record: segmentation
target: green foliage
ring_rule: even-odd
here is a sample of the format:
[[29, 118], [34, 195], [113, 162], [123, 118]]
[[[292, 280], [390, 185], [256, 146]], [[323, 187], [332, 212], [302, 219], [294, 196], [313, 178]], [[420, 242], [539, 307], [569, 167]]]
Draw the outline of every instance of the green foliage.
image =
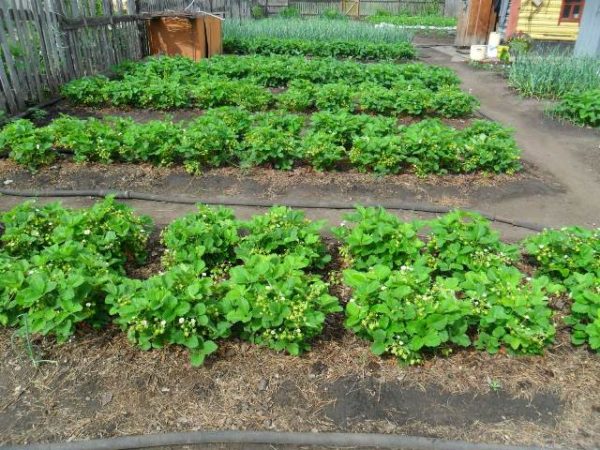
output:
[[169, 345], [180, 345], [189, 349], [192, 366], [198, 366], [204, 362], [205, 357], [216, 351], [217, 345], [214, 340], [229, 336], [231, 324], [225, 318], [225, 311], [217, 293], [217, 287], [211, 278], [197, 276], [198, 270], [203, 270], [200, 264], [193, 268], [185, 265], [177, 265], [165, 273], [154, 276], [144, 281], [127, 279], [120, 283], [109, 286], [106, 301], [110, 306], [110, 313], [115, 316], [115, 322], [126, 330], [129, 340], [144, 350], [155, 348], [162, 348]]
[[296, 137], [292, 133], [288, 133], [266, 126], [257, 126], [247, 133], [244, 143], [244, 148], [239, 152], [239, 156], [242, 166], [249, 167], [268, 163], [277, 169], [288, 170], [292, 168], [295, 160], [299, 158], [300, 154], [300, 145]]
[[309, 134], [303, 138], [302, 145], [304, 158], [308, 160], [312, 167], [319, 171], [331, 170], [335, 165], [344, 159], [346, 155], [346, 151], [344, 147], [338, 144], [335, 139], [329, 134], [322, 131], [317, 131]]
[[569, 93], [600, 89], [600, 79], [598, 75], [600, 68], [600, 59], [592, 57], [578, 57], [566, 52], [556, 51], [542, 53], [530, 52], [517, 52], [508, 72], [508, 83], [526, 96], [554, 98], [561, 98]]
[[326, 84], [318, 88], [315, 94], [315, 98], [314, 105], [320, 110], [354, 110], [353, 90], [348, 84], [336, 83], [334, 84]]
[[70, 241], [59, 244], [49, 245], [28, 259], [19, 259], [0, 254], [0, 325], [9, 326], [19, 326], [22, 332], [45, 335], [54, 335], [59, 342], [65, 342], [75, 331], [77, 324], [85, 322], [93, 326], [100, 326], [106, 323], [107, 317], [104, 299], [107, 284], [112, 280], [114, 274], [106, 260], [83, 243]]
[[436, 274], [460, 278], [463, 273], [470, 271], [486, 271], [491, 268], [501, 267], [515, 261], [518, 255], [518, 248], [501, 242], [499, 238], [499, 233], [491, 229], [489, 221], [478, 214], [457, 210], [428, 222], [429, 238], [427, 243], [428, 263]]
[[[411, 264], [416, 261], [424, 244], [417, 235], [419, 227], [416, 223], [403, 222], [396, 216], [381, 208], [366, 207], [357, 206], [356, 211], [345, 216], [345, 220], [341, 226], [333, 229], [335, 235], [343, 241], [341, 252], [348, 265], [358, 270], [365, 270], [377, 265], [383, 265], [392, 269], [398, 269], [403, 266]], [[355, 226], [348, 226], [345, 221], [351, 222]]]
[[307, 41], [358, 41], [368, 43], [384, 43], [393, 44], [410, 42], [413, 33], [400, 29], [393, 29], [377, 28], [363, 21], [347, 20], [330, 20], [339, 18], [339, 14], [333, 14], [329, 11], [325, 11], [322, 18], [309, 19], [289, 18], [271, 18], [259, 21], [245, 20], [226, 21], [223, 23], [224, 39], [266, 38], [289, 39], [295, 39]]
[[162, 261], [165, 267], [169, 268], [182, 263], [195, 267], [205, 268], [212, 273], [216, 270], [220, 270], [235, 260], [234, 248], [239, 241], [238, 232], [238, 224], [231, 209], [221, 207], [215, 208], [200, 204], [196, 206], [198, 211], [179, 218], [170, 223], [162, 232], [162, 241], [165, 246], [165, 254]]
[[394, 174], [400, 172], [403, 168], [407, 159], [405, 149], [402, 138], [397, 135], [389, 135], [385, 136], [361, 136], [354, 140], [353, 146], [349, 154], [351, 163], [361, 172], [374, 172], [380, 174]]
[[600, 127], [600, 88], [590, 90], [573, 92], [565, 94], [558, 105], [552, 111], [553, 114], [568, 120], [576, 124], [584, 126]]
[[90, 208], [79, 210], [66, 209], [56, 203], [42, 206], [38, 206], [35, 202], [26, 202], [3, 214], [1, 219], [5, 226], [5, 231], [1, 238], [5, 251], [16, 257], [25, 258], [41, 252], [47, 247], [53, 245], [65, 245], [71, 242], [79, 242], [92, 252], [97, 254], [113, 268], [117, 268], [129, 259], [141, 264], [146, 256], [146, 245], [152, 221], [146, 216], [135, 216], [130, 208], [123, 204], [115, 202], [113, 198], [108, 198], [96, 203]]
[[279, 16], [280, 17], [286, 19], [290, 19], [290, 18], [294, 19], [300, 17], [300, 12], [298, 8], [294, 7], [287, 6], [280, 11]]
[[578, 273], [574, 274], [570, 281], [570, 295], [572, 299], [571, 314], [565, 320], [572, 328], [572, 341], [574, 345], [579, 345], [588, 342], [591, 349], [600, 351], [600, 272], [595, 273], [590, 272], [584, 274]]
[[479, 104], [478, 100], [471, 95], [451, 86], [447, 86], [439, 89], [435, 94], [432, 99], [431, 109], [437, 114], [443, 117], [451, 118], [454, 117], [462, 117], [470, 115]]
[[454, 344], [467, 347], [471, 342], [467, 332], [472, 309], [470, 303], [458, 299], [456, 295], [457, 280], [449, 278], [432, 283], [429, 274], [429, 270], [423, 265], [417, 264], [413, 266], [407, 266], [398, 271], [393, 271], [388, 267], [379, 265], [366, 272], [348, 270], [344, 271], [344, 280], [353, 290], [353, 296], [346, 308], [346, 326], [361, 336], [373, 342], [371, 349], [377, 355], [388, 353], [392, 354], [401, 362], [412, 364], [420, 363], [425, 352], [439, 351], [446, 355], [451, 351], [450, 344]]
[[24, 119], [19, 119], [5, 125], [0, 132], [0, 152], [8, 152], [10, 158], [19, 164], [23, 165], [31, 171], [35, 171], [41, 166], [52, 163], [56, 158], [56, 154], [52, 147], [53, 136], [50, 128], [36, 128], [31, 121]]
[[328, 285], [316, 277], [306, 275], [301, 269], [306, 265], [306, 259], [293, 255], [287, 256], [271, 255], [254, 255], [247, 258], [243, 265], [232, 268], [230, 272], [230, 278], [224, 282], [225, 295], [223, 302], [227, 319], [241, 328], [241, 337], [254, 343], [280, 351], [284, 350], [293, 355], [297, 355], [310, 349], [310, 341], [321, 333], [327, 314], [342, 311], [336, 298], [328, 294]]
[[580, 227], [565, 227], [558, 230], [547, 229], [540, 233], [532, 236], [524, 241], [524, 247], [528, 255], [534, 259], [538, 274], [547, 275], [557, 281], [565, 283], [576, 273], [600, 273], [600, 229], [591, 230]]
[[314, 40], [266, 37], [232, 38], [225, 37], [223, 44], [225, 53], [240, 54], [279, 55], [323, 57], [350, 58], [361, 60], [406, 60], [415, 58], [416, 52], [413, 46], [408, 42], [404, 42], [392, 44], [384, 43], [373, 43], [356, 40], [341, 40], [337, 41], [333, 40], [318, 41]]
[[457, 27], [457, 19], [454, 17], [447, 17], [437, 14], [410, 14], [404, 13], [396, 15], [393, 15], [385, 11], [378, 11], [376, 14], [367, 18], [369, 22], [377, 24], [378, 23], [389, 24], [408, 27]]
[[319, 232], [325, 221], [311, 221], [305, 217], [303, 211], [289, 208], [284, 206], [274, 206], [265, 215], [256, 215], [250, 220], [241, 224], [241, 227], [247, 231], [236, 250], [239, 257], [245, 260], [254, 255], [263, 255], [276, 254], [284, 256], [293, 255], [297, 260], [305, 261], [305, 266], [322, 268], [330, 259]]
[[548, 305], [548, 294], [559, 292], [559, 286], [550, 284], [546, 277], [536, 278], [523, 285], [523, 276], [516, 268], [499, 265], [487, 270], [466, 272], [461, 287], [466, 298], [472, 302], [476, 312], [478, 335], [475, 345], [478, 349], [484, 349], [491, 353], [496, 353], [502, 346], [514, 354], [542, 354], [545, 347], [554, 341], [555, 330], [552, 320], [552, 311]]
[[287, 90], [276, 97], [276, 99], [278, 106], [289, 111], [300, 112], [312, 109], [315, 105], [315, 94], [317, 87], [311, 82], [304, 80], [294, 80], [290, 82]]

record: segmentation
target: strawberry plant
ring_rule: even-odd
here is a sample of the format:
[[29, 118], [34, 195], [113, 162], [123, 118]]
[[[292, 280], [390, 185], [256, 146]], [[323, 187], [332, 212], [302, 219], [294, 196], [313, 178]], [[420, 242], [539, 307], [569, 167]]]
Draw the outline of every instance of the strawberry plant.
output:
[[306, 266], [322, 268], [330, 259], [319, 232], [325, 221], [311, 221], [305, 217], [303, 211], [281, 206], [274, 206], [265, 215], [255, 215], [252, 219], [241, 224], [241, 228], [247, 232], [236, 249], [238, 256], [245, 260], [253, 255], [260, 254], [264, 255], [275, 254], [286, 256], [293, 255], [300, 260], [306, 261]]
[[125, 330], [130, 341], [136, 344], [142, 349], [161, 348], [171, 345], [179, 345], [189, 349], [192, 366], [201, 365], [207, 356], [218, 349], [215, 340], [226, 337], [230, 334], [231, 325], [225, 317], [225, 313], [218, 292], [218, 288], [210, 277], [197, 277], [198, 270], [203, 270], [199, 264], [194, 268], [184, 265], [178, 265], [164, 273], [145, 280], [127, 279], [109, 286], [106, 301], [110, 308], [110, 313], [115, 316], [115, 322]]
[[346, 149], [341, 145], [337, 144], [335, 139], [330, 135], [324, 132], [320, 131], [311, 133], [305, 136], [302, 142], [303, 155], [316, 170], [321, 171], [332, 169], [335, 165], [346, 157]]
[[559, 282], [565, 282], [569, 283], [569, 279], [576, 274], [595, 273], [600, 272], [600, 229], [591, 230], [579, 227], [565, 227], [558, 230], [547, 229], [540, 233], [532, 236], [524, 241], [525, 252], [534, 260], [539, 275], [547, 275]]
[[85, 322], [93, 326], [100, 326], [106, 323], [108, 318], [104, 300], [107, 284], [115, 277], [107, 262], [102, 256], [86, 247], [85, 243], [70, 241], [65, 243], [50, 245], [28, 259], [16, 259], [3, 254], [0, 258], [0, 325], [11, 326], [20, 326], [21, 331], [34, 334], [53, 335], [60, 342], [64, 342], [73, 334], [78, 323]]
[[471, 303], [456, 298], [458, 280], [450, 278], [431, 282], [429, 270], [421, 261], [413, 265], [402, 266], [400, 270], [392, 271], [388, 266], [376, 265], [366, 272], [351, 270], [344, 271], [344, 282], [353, 289], [352, 297], [346, 307], [346, 317], [345, 326], [359, 335], [373, 342], [370, 350], [377, 355], [388, 353], [393, 355], [401, 362], [411, 364], [421, 363], [424, 353], [438, 351], [445, 355], [451, 352], [451, 345], [469, 346], [471, 342], [467, 333], [472, 312]]
[[308, 110], [314, 107], [315, 101], [315, 91], [317, 90], [317, 86], [306, 80], [292, 80], [289, 84], [287, 90], [276, 97], [277, 105], [283, 109], [296, 112], [300, 112]]
[[478, 214], [456, 210], [437, 219], [427, 222], [429, 239], [426, 246], [429, 257], [429, 266], [433, 268], [436, 274], [445, 275], [450, 275], [460, 278], [466, 271], [486, 271], [490, 268], [501, 267], [514, 261], [518, 256], [518, 248], [501, 242], [497, 231], [491, 229], [489, 221]]
[[464, 92], [453, 86], [447, 86], [439, 89], [433, 96], [431, 102], [431, 109], [438, 115], [449, 118], [454, 117], [464, 117], [472, 114], [475, 108], [479, 106], [479, 103], [476, 98], [469, 94]]
[[376, 265], [383, 265], [397, 270], [403, 266], [412, 264], [419, 257], [421, 249], [425, 244], [417, 236], [418, 228], [417, 224], [402, 221], [396, 216], [381, 208], [366, 207], [357, 206], [355, 212], [345, 216], [345, 220], [355, 225], [350, 227], [344, 221], [340, 227], [333, 229], [334, 234], [342, 240], [341, 253], [344, 257], [348, 265], [357, 270], [365, 270]]
[[17, 163], [23, 165], [33, 172], [41, 166], [49, 164], [55, 160], [57, 155], [52, 146], [54, 136], [50, 127], [36, 128], [31, 121], [24, 119], [20, 119], [10, 122], [4, 126], [0, 132], [0, 152], [8, 152], [9, 157]]
[[512, 135], [512, 130], [492, 121], [482, 120], [476, 120], [461, 132], [462, 142], [462, 172], [467, 173], [480, 170], [496, 173], [514, 173], [521, 169], [520, 161], [520, 151]]
[[199, 265], [211, 272], [233, 262], [235, 258], [234, 249], [239, 240], [238, 233], [238, 224], [231, 209], [220, 207], [216, 208], [198, 204], [197, 211], [172, 221], [162, 232], [162, 241], [166, 248], [164, 256], [162, 261], [165, 267], [169, 268], [182, 263], [195, 267]]
[[401, 171], [406, 164], [407, 158], [406, 151], [400, 136], [394, 135], [386, 136], [361, 136], [354, 139], [353, 146], [349, 153], [350, 162], [361, 172], [374, 172], [378, 174], [395, 174]]
[[552, 320], [552, 311], [548, 305], [548, 295], [559, 291], [561, 287], [550, 283], [547, 277], [535, 278], [523, 285], [523, 276], [516, 268], [500, 265], [487, 270], [465, 273], [460, 287], [464, 292], [465, 298], [471, 301], [476, 311], [478, 337], [474, 345], [479, 349], [484, 349], [491, 353], [495, 353], [502, 347], [515, 354], [541, 354], [546, 346], [554, 341], [555, 330]]
[[573, 345], [581, 345], [587, 342], [592, 350], [600, 351], [600, 272], [596, 273], [590, 272], [585, 274], [579, 273], [575, 273], [570, 281], [570, 296], [573, 302], [571, 308], [571, 314], [565, 318], [565, 322], [572, 327], [571, 338]]
[[242, 339], [280, 351], [284, 350], [293, 355], [297, 355], [309, 349], [311, 340], [321, 333], [327, 315], [341, 310], [337, 299], [328, 294], [328, 285], [316, 277], [305, 274], [302, 269], [306, 264], [306, 259], [295, 255], [283, 256], [275, 255], [254, 255], [247, 258], [242, 265], [232, 268], [229, 273], [230, 277], [223, 285], [225, 292], [223, 303], [227, 320], [241, 328]]
[[329, 110], [333, 111], [342, 110], [354, 110], [354, 91], [349, 85], [342, 83], [333, 83], [320, 86], [315, 90], [314, 99], [315, 106], [320, 110]]
[[257, 126], [247, 133], [238, 154], [242, 166], [247, 167], [256, 166], [264, 164], [272, 164], [274, 168], [278, 169], [287, 170], [291, 169], [294, 163], [301, 155], [300, 144], [294, 134], [269, 127], [270, 126]]
[[557, 106], [552, 111], [553, 114], [568, 120], [578, 125], [585, 125], [595, 127], [600, 127], [600, 89], [593, 89], [582, 91], [576, 91], [565, 94]]
[[99, 254], [113, 268], [117, 269], [128, 259], [141, 263], [146, 257], [146, 245], [152, 221], [146, 216], [135, 216], [129, 207], [115, 202], [113, 198], [107, 198], [89, 208], [78, 210], [65, 209], [57, 203], [39, 206], [34, 202], [27, 202], [2, 215], [1, 219], [5, 226], [5, 231], [1, 238], [5, 251], [16, 257], [27, 257], [40, 252], [51, 245], [65, 245], [70, 242], [79, 242], [92, 252]]

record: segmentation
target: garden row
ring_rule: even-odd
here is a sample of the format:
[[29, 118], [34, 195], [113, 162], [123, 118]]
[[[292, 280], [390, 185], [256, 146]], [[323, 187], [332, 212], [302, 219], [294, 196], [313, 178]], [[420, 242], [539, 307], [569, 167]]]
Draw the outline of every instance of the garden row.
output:
[[520, 169], [520, 152], [509, 130], [493, 122], [478, 120], [462, 130], [452, 128], [435, 119], [429, 119], [407, 126], [398, 126], [396, 120], [388, 117], [351, 114], [347, 112], [321, 112], [313, 114], [305, 128], [306, 116], [278, 112], [252, 113], [233, 107], [224, 107], [206, 111], [202, 116], [186, 124], [161, 121], [138, 123], [128, 118], [80, 119], [64, 115], [46, 126], [37, 128], [30, 120], [21, 119], [4, 126], [0, 132], [0, 152], [31, 170], [53, 162], [58, 156], [57, 150], [71, 152], [76, 162], [148, 162], [155, 165], [183, 164], [188, 172], [197, 173], [203, 168], [228, 165], [255, 166], [268, 164], [278, 169], [291, 169], [294, 164], [306, 162], [318, 170], [332, 169], [349, 163], [360, 171], [384, 174], [411, 171], [420, 175], [475, 172], [512, 173]]
[[514, 61], [508, 69], [508, 76], [509, 84], [525, 95], [541, 98], [559, 99], [559, 104], [549, 110], [550, 113], [579, 125], [600, 126], [600, 70], [600, 58], [594, 57], [577, 57], [567, 53], [558, 51], [546, 53], [537, 53], [524, 50], [517, 53]]
[[[257, 20], [223, 21], [223, 32], [225, 39], [240, 39], [263, 38], [298, 40], [321, 43], [332, 42], [356, 42], [380, 44], [408, 44], [412, 39], [412, 33], [399, 29], [378, 29], [365, 22], [352, 20], [303, 19], [297, 18], [271, 18], [264, 20]], [[348, 18], [342, 15], [343, 19]]]
[[304, 80], [291, 81], [287, 90], [278, 94], [250, 80], [231, 80], [218, 76], [208, 76], [192, 84], [187, 80], [165, 82], [159, 79], [148, 83], [145, 78], [126, 77], [120, 80], [110, 80], [102, 75], [73, 81], [63, 88], [63, 94], [74, 104], [93, 106], [106, 106], [163, 109], [188, 108], [204, 109], [223, 106], [237, 106], [253, 111], [261, 111], [276, 108], [297, 112], [308, 112], [316, 110], [339, 110], [400, 116], [420, 116], [425, 114], [450, 118], [470, 116], [478, 105], [478, 101], [471, 95], [453, 86], [442, 87], [436, 90], [414, 85], [418, 83], [400, 81], [387, 88], [371, 82], [365, 82], [353, 87], [343, 82], [319, 84]]
[[[384, 63], [365, 64], [352, 61], [342, 61], [330, 58], [307, 59], [303, 57], [283, 56], [215, 56], [198, 62], [182, 57], [153, 57], [141, 62], [126, 62], [116, 67], [116, 75], [125, 96], [137, 95], [140, 89], [145, 90], [150, 85], [157, 96], [165, 96], [169, 91], [184, 85], [192, 86], [217, 77], [230, 80], [245, 80], [264, 87], [280, 88], [287, 87], [290, 82], [296, 80], [303, 80], [318, 84], [327, 84], [341, 82], [355, 86], [365, 82], [377, 84], [388, 89], [395, 85], [411, 86], [415, 88], [427, 88], [435, 91], [442, 87], [459, 86], [460, 80], [451, 69], [415, 63], [404, 64]], [[105, 84], [106, 79], [99, 77], [91, 77], [73, 81], [66, 85], [64, 93], [77, 99], [77, 91], [91, 89], [94, 93], [96, 83]]]
[[[60, 343], [68, 339], [82, 322], [98, 328], [114, 322], [127, 332], [129, 339], [143, 349], [180, 345], [189, 348], [193, 365], [201, 364], [206, 356], [216, 351], [218, 340], [234, 337], [296, 355], [309, 349], [313, 339], [322, 333], [327, 315], [343, 309], [338, 299], [329, 293], [331, 287], [318, 276], [331, 258], [319, 234], [323, 223], [307, 221], [302, 212], [278, 206], [245, 222], [237, 221], [230, 209], [199, 206], [197, 211], [174, 221], [162, 231], [164, 271], [144, 281], [126, 277], [125, 265], [144, 261], [151, 222], [108, 198], [88, 209], [70, 210], [55, 204], [40, 206], [28, 201], [1, 216], [5, 228], [0, 255], [0, 324], [33, 334], [54, 335]], [[588, 342], [591, 348], [600, 349], [600, 232], [578, 228], [547, 230], [524, 241], [520, 246], [535, 265], [536, 275], [528, 279], [514, 265], [519, 259], [519, 247], [501, 243], [485, 219], [477, 215], [458, 211], [431, 221], [403, 222], [380, 208], [359, 208], [347, 218], [351, 222], [333, 230], [341, 240], [341, 253], [347, 267], [342, 276], [354, 294], [345, 307], [346, 327], [371, 342], [374, 354], [394, 354], [400, 362], [417, 363], [429, 354], [448, 355], [454, 348], [471, 346], [494, 353], [503, 348], [513, 354], [540, 354], [554, 340], [555, 328], [548, 298], [568, 292], [572, 305], [565, 322], [571, 327], [573, 344]]]
[[246, 55], [247, 54], [270, 55], [298, 55], [316, 57], [348, 58], [362, 60], [407, 60], [416, 58], [416, 50], [409, 42], [397, 43], [375, 43], [356, 40], [348, 41], [323, 41], [299, 39], [264, 37], [256, 37], [238, 38], [225, 37], [223, 41], [223, 49], [225, 53]]

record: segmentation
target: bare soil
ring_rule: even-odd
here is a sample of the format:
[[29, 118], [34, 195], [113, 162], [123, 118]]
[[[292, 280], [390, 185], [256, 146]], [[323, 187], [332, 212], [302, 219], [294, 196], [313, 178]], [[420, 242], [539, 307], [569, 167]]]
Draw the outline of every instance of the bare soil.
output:
[[[174, 431], [232, 429], [298, 431], [362, 431], [407, 434], [520, 445], [554, 445], [585, 449], [600, 449], [600, 355], [570, 345], [568, 330], [559, 325], [556, 342], [543, 356], [515, 358], [505, 354], [491, 355], [473, 350], [459, 351], [447, 358], [432, 357], [419, 367], [401, 367], [393, 360], [372, 356], [368, 344], [344, 330], [339, 314], [327, 323], [324, 334], [309, 353], [298, 359], [239, 341], [226, 341], [202, 368], [190, 368], [187, 353], [176, 348], [144, 352], [131, 346], [122, 332], [114, 328], [103, 330], [80, 329], [70, 342], [61, 346], [49, 339], [34, 339], [31, 348], [11, 330], [0, 330], [0, 445]], [[451, 49], [439, 47], [419, 49], [425, 61], [454, 68], [463, 80], [463, 87], [481, 99], [483, 115], [514, 127], [518, 143], [524, 151], [525, 171], [514, 177], [461, 176], [417, 178], [411, 175], [378, 178], [352, 172], [319, 174], [302, 167], [286, 173], [262, 168], [244, 171], [232, 168], [212, 170], [194, 178], [179, 168], [163, 169], [146, 166], [75, 164], [65, 160], [32, 175], [7, 161], [0, 161], [0, 180], [6, 187], [20, 189], [76, 189], [107, 188], [237, 199], [270, 199], [274, 204], [289, 199], [356, 202], [396, 200], [480, 209], [490, 213], [556, 226], [575, 224], [591, 227], [600, 223], [600, 133], [555, 122], [544, 115], [544, 104], [520, 98], [494, 73], [473, 70]], [[160, 225], [191, 210], [193, 206], [129, 201], [141, 213], [151, 214]], [[150, 265], [130, 270], [130, 275], [143, 278], [160, 269], [160, 247], [155, 245]], [[308, 210], [308, 217], [338, 222], [345, 211]], [[1, 196], [0, 209], [5, 210], [24, 199]], [[523, 237], [523, 230], [499, 228], [507, 239]], [[88, 206], [93, 200], [82, 198], [65, 201], [70, 206]], [[236, 207], [237, 217], [244, 218], [261, 210]], [[175, 116], [175, 120], [188, 120], [201, 112], [187, 111]], [[136, 120], [157, 119], [156, 112], [141, 111]], [[398, 213], [405, 219], [415, 218], [415, 213]], [[556, 301], [554, 307], [564, 307], [564, 302]], [[81, 111], [83, 116], [101, 112]], [[341, 298], [348, 294], [339, 288]]]

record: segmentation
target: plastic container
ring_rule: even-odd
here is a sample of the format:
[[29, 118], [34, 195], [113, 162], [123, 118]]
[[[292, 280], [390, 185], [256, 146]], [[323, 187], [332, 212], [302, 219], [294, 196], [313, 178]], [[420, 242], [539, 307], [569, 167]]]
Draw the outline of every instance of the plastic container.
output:
[[498, 54], [498, 47], [500, 43], [500, 34], [496, 32], [491, 32], [489, 36], [487, 50], [487, 57], [490, 58], [496, 58]]
[[481, 61], [485, 59], [487, 50], [487, 46], [485, 45], [471, 45], [470, 50], [470, 59], [473, 61]]

